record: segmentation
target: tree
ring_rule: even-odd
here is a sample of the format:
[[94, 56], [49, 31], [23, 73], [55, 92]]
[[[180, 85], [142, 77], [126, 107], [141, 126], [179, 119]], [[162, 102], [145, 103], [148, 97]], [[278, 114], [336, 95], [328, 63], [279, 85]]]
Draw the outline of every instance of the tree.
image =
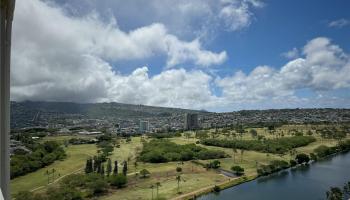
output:
[[144, 169], [140, 171], [140, 173], [143, 178], [146, 178], [149, 174], [150, 176], [150, 172], [146, 169]]
[[124, 161], [123, 168], [123, 173], [125, 177], [127, 174], [128, 167], [127, 166], [127, 161]]
[[255, 129], [251, 129], [250, 132], [251, 136], [254, 138], [256, 138], [258, 135], [257, 131]]
[[237, 176], [240, 176], [244, 174], [244, 168], [243, 168], [239, 166], [232, 166], [231, 169]]
[[177, 190], [179, 194], [180, 183], [181, 179], [181, 175], [177, 175], [176, 178], [176, 179], [178, 186]]
[[213, 188], [213, 192], [218, 193], [222, 190], [221, 189], [219, 186], [215, 185]]
[[331, 187], [329, 191], [326, 192], [327, 200], [342, 200], [343, 198], [343, 193], [341, 189], [337, 187]]
[[153, 200], [154, 195], [153, 194], [154, 187], [153, 183], [150, 187], [152, 190], [152, 200]]
[[176, 170], [176, 172], [180, 173], [181, 171], [182, 173], [182, 168], [181, 167], [177, 167]]
[[232, 149], [233, 153], [233, 161], [235, 164], [235, 156], [237, 152], [237, 150], [234, 146]]
[[296, 160], [298, 164], [301, 164], [308, 163], [310, 160], [309, 156], [303, 153], [300, 154], [299, 154], [296, 156]]
[[112, 166], [111, 159], [108, 159], [107, 164], [107, 168], [106, 173], [107, 171], [107, 176], [109, 176], [111, 174], [112, 170]]
[[118, 173], [118, 161], [115, 161], [114, 164], [113, 175], [117, 175]]
[[105, 174], [105, 168], [103, 164], [101, 164], [101, 168], [100, 173], [103, 177]]
[[91, 158], [86, 161], [85, 173], [88, 173], [86, 174], [91, 173], [93, 172], [93, 162]]
[[219, 160], [215, 160], [207, 164], [206, 165], [206, 166], [207, 169], [211, 168], [215, 169], [219, 168], [221, 163], [220, 162]]
[[161, 183], [159, 182], [156, 183], [157, 199], [158, 197], [159, 191], [159, 187], [161, 187]]
[[312, 153], [310, 153], [310, 159], [314, 161], [317, 161], [318, 158], [317, 158], [316, 154]]
[[242, 149], [240, 150], [241, 156], [241, 162], [242, 164], [243, 160], [244, 149]]
[[102, 169], [102, 163], [98, 162], [97, 165], [98, 163], [97, 168], [97, 169], [98, 170], [95, 172], [100, 174]]
[[94, 156], [93, 159], [93, 172], [97, 172], [98, 168], [98, 161], [99, 163], [97, 156]]

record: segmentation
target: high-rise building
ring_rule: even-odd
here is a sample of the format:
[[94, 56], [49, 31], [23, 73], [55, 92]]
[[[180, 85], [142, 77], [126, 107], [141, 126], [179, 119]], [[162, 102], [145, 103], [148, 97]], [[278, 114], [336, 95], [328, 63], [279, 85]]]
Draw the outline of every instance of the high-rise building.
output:
[[198, 114], [187, 113], [185, 116], [185, 122], [184, 126], [185, 130], [194, 130], [199, 128], [198, 121]]
[[140, 123], [139, 128], [140, 132], [145, 133], [143, 132], [148, 132], [149, 130], [149, 122], [147, 121], [140, 121]]

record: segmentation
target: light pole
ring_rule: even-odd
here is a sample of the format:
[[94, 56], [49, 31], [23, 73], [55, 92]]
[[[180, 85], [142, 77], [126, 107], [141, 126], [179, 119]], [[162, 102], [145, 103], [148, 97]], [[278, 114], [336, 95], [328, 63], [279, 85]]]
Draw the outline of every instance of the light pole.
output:
[[10, 69], [11, 47], [11, 40], [12, 24], [14, 8], [15, 4], [15, 0], [1, 0], [0, 3], [0, 96], [0, 161], [0, 185], [3, 196], [5, 200], [10, 200], [9, 180], [10, 182], [10, 169], [9, 146], [10, 120]]

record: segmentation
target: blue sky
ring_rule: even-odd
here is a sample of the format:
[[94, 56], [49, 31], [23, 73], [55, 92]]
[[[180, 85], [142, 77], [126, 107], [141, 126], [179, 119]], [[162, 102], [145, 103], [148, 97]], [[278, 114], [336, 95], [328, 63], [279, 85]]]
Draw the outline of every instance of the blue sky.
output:
[[[350, 107], [350, 11], [350, 1], [342, 0], [311, 0], [305, 1], [281, 0], [193, 0], [189, 1], [155, 0], [133, 0], [129, 1], [95, 0], [88, 1], [70, 0], [41, 1], [37, 0], [17, 0], [14, 24], [14, 66], [12, 90], [12, 100], [32, 100], [97, 102], [114, 101], [128, 103], [225, 111], [244, 109], [256, 109], [298, 107]], [[32, 66], [40, 66], [40, 76], [28, 74]], [[30, 21], [22, 14], [27, 12], [34, 20]], [[28, 27], [29, 33], [24, 35], [22, 26]], [[49, 53], [42, 49], [53, 49]], [[34, 47], [24, 51], [25, 47]]]
[[[284, 65], [289, 60], [281, 55], [281, 54], [294, 48], [300, 48], [304, 46], [307, 41], [317, 37], [328, 37], [335, 43], [340, 45], [347, 53], [350, 49], [350, 25], [340, 28], [331, 28], [327, 25], [332, 21], [343, 19], [350, 19], [350, 2], [345, 0], [337, 0], [333, 1], [325, 0], [314, 0], [302, 1], [286, 0], [282, 1], [278, 0], [270, 0], [268, 1], [261, 1], [265, 3], [263, 8], [253, 9], [254, 15], [251, 25], [243, 30], [233, 32], [223, 29], [217, 30], [215, 37], [205, 44], [207, 48], [214, 51], [219, 51], [223, 50], [227, 51], [229, 58], [226, 62], [216, 67], [219, 71], [218, 73], [224, 75], [232, 72], [238, 69], [248, 73], [258, 65], [269, 65], [278, 68]], [[157, 74], [163, 69], [166, 57], [153, 57], [155, 58], [144, 60], [139, 60], [135, 62], [121, 62], [121, 65], [130, 67], [128, 68], [119, 69], [128, 73], [134, 68], [140, 65], [152, 65], [151, 74]], [[158, 20], [143, 22], [133, 17], [126, 17], [123, 13], [119, 14], [119, 8], [113, 13], [118, 20], [118, 24], [124, 31], [129, 31], [141, 26], [145, 26]], [[193, 40], [193, 36], [188, 38]]]

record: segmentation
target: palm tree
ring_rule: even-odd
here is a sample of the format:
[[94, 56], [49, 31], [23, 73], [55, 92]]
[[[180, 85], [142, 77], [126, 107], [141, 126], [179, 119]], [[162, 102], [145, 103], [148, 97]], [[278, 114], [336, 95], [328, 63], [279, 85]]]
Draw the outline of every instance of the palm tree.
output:
[[156, 184], [157, 196], [158, 199], [159, 190], [159, 187], [161, 187], [161, 183], [159, 182], [157, 182]]
[[178, 189], [178, 194], [179, 192], [179, 188], [180, 184], [179, 186], [181, 179], [181, 175], [177, 175], [176, 178], [178, 186], [177, 191]]
[[112, 170], [112, 165], [111, 160], [112, 159], [108, 158], [107, 167], [107, 176], [109, 176], [111, 174]]
[[244, 149], [242, 149], [240, 150], [241, 154], [241, 163], [243, 161], [243, 157]]
[[236, 147], [234, 147], [232, 148], [233, 154], [233, 161], [235, 164], [235, 155], [237, 152], [237, 151]]
[[55, 173], [56, 171], [53, 167], [52, 171], [53, 177], [53, 182], [55, 179]]
[[150, 187], [152, 190], [152, 200], [153, 200], [153, 192], [154, 186], [153, 183]]
[[153, 200], [153, 193], [154, 185], [152, 183], [151, 187], [152, 191], [152, 200]]

